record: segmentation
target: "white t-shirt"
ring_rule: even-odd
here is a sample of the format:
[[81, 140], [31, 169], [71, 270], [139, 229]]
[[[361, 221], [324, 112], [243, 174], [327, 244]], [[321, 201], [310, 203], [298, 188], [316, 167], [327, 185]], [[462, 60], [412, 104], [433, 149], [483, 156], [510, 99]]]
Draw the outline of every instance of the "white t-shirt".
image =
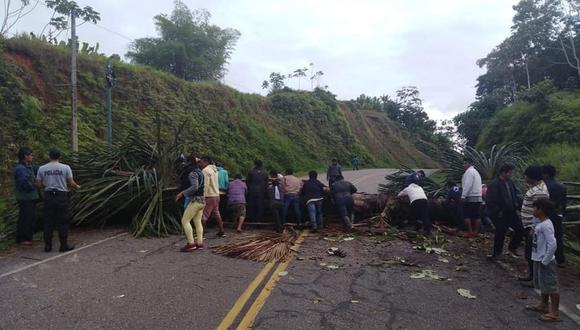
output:
[[482, 202], [482, 180], [480, 175], [478, 171], [472, 166], [465, 171], [462, 177], [462, 198], [466, 199], [467, 202]]
[[406, 196], [408, 196], [410, 203], [412, 203], [416, 200], [424, 199], [426, 200], [427, 198], [425, 193], [422, 187], [414, 183], [412, 183], [404, 189], [398, 194], [399, 197]]
[[542, 264], [547, 265], [555, 259], [554, 255], [556, 250], [557, 245], [554, 232], [554, 228], [551, 220], [548, 219], [543, 221], [536, 225], [534, 232], [532, 247], [532, 253], [531, 260], [536, 261], [542, 262]]

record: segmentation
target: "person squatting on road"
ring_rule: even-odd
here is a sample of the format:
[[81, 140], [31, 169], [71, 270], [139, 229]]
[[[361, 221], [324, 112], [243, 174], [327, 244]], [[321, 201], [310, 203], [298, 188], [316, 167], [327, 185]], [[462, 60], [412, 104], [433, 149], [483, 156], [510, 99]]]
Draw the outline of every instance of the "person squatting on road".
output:
[[[191, 251], [203, 249], [203, 234], [202, 215], [205, 207], [204, 188], [204, 176], [198, 165], [198, 159], [191, 155], [190, 160], [191, 166], [185, 167], [190, 171], [187, 175], [188, 180], [187, 184], [182, 183], [181, 191], [176, 195], [176, 201], [178, 201], [184, 197], [188, 201], [181, 220], [182, 227], [186, 237], [187, 241], [186, 245], [180, 250], [183, 252], [191, 252]], [[194, 240], [193, 233], [193, 229], [191, 225], [193, 219], [197, 238], [197, 241]]]
[[242, 177], [241, 174], [236, 174], [234, 180], [229, 184], [227, 193], [228, 201], [228, 207], [234, 219], [234, 223], [237, 222], [237, 232], [240, 233], [242, 232], [242, 227], [246, 217], [246, 197], [248, 190], [246, 183], [242, 181]]
[[537, 305], [530, 305], [526, 306], [527, 309], [542, 313], [540, 320], [548, 322], [555, 322], [560, 321], [559, 312], [559, 305], [560, 297], [557, 277], [554, 266], [555, 262], [555, 253], [557, 246], [554, 229], [552, 222], [548, 216], [553, 211], [553, 203], [547, 199], [539, 199], [533, 202], [533, 217], [538, 220], [533, 232], [533, 241], [531, 257], [533, 261], [533, 283], [535, 288], [541, 292], [541, 302]]
[[309, 171], [309, 180], [304, 182], [301, 195], [306, 201], [306, 205], [309, 215], [310, 221], [310, 225], [313, 232], [323, 228], [323, 207], [324, 193], [326, 186], [317, 179], [318, 173], [315, 171]]
[[32, 164], [33, 160], [33, 154], [31, 148], [23, 147], [18, 152], [18, 163], [14, 169], [15, 189], [15, 198], [19, 207], [19, 216], [17, 224], [16, 239], [16, 243], [24, 246], [28, 246], [32, 245], [34, 224], [36, 219], [36, 206], [40, 197], [36, 182], [37, 168]]
[[284, 176], [283, 183], [285, 191], [284, 204], [283, 221], [284, 225], [288, 219], [288, 209], [292, 208], [298, 224], [301, 226], [302, 222], [300, 206], [300, 198], [299, 198], [303, 183], [302, 180], [293, 175], [293, 169], [287, 169]]
[[205, 204], [202, 221], [205, 228], [208, 220], [213, 217], [217, 222], [219, 230], [216, 237], [225, 237], [224, 228], [219, 208], [220, 202], [220, 198], [218, 172], [216, 166], [212, 164], [211, 157], [205, 156], [200, 159], [200, 167], [204, 176], [204, 190]]
[[331, 164], [328, 168], [327, 171], [327, 175], [326, 175], [329, 186], [332, 186], [335, 181], [336, 183], [338, 176], [342, 176], [342, 172], [341, 167], [338, 163], [338, 161], [335, 157], [331, 160]]
[[547, 187], [550, 197], [550, 199], [554, 205], [552, 212], [549, 216], [553, 224], [557, 243], [557, 247], [555, 255], [558, 266], [563, 267], [565, 262], [563, 239], [563, 230], [564, 232], [563, 222], [567, 204], [567, 196], [566, 187], [561, 183], [555, 180], [556, 174], [556, 168], [551, 165], [544, 165], [542, 168], [544, 181]]
[[246, 183], [248, 187], [248, 218], [254, 221], [261, 221], [264, 213], [264, 204], [266, 192], [268, 185], [268, 177], [267, 173], [263, 168], [263, 164], [261, 160], [255, 160], [254, 163], [255, 166], [253, 170], [249, 172], [246, 179]]
[[465, 172], [462, 177], [462, 194], [461, 198], [462, 204], [462, 211], [464, 220], [464, 224], [466, 232], [465, 237], [472, 238], [478, 235], [481, 223], [482, 188], [482, 182], [480, 174], [473, 165], [473, 160], [467, 156], [463, 161], [463, 165]]
[[431, 224], [428, 211], [428, 202], [427, 197], [422, 187], [415, 183], [412, 183], [404, 189], [399, 193], [397, 197], [408, 197], [410, 203], [410, 207], [412, 215], [415, 221], [416, 230], [419, 231], [419, 224], [423, 224], [423, 234], [427, 236], [431, 235]]
[[509, 254], [515, 258], [519, 257], [517, 249], [522, 240], [524, 231], [522, 223], [517, 213], [520, 203], [520, 194], [514, 183], [511, 179], [514, 171], [514, 166], [509, 164], [503, 164], [499, 170], [499, 176], [489, 184], [486, 199], [487, 210], [495, 226], [494, 243], [492, 254], [488, 258], [493, 259], [501, 257], [506, 234], [509, 228], [513, 228], [513, 232], [508, 247]]
[[333, 197], [337, 210], [337, 212], [343, 222], [345, 229], [350, 230], [353, 228], [354, 215], [353, 210], [354, 202], [352, 194], [357, 192], [356, 188], [351, 182], [344, 180], [344, 176], [340, 175], [335, 179], [337, 180], [331, 187], [331, 194]]
[[448, 189], [445, 203], [446, 211], [447, 216], [451, 225], [455, 227], [460, 227], [463, 220], [461, 209], [461, 189], [454, 181], [449, 181], [447, 184]]
[[275, 226], [277, 232], [281, 233], [283, 229], [282, 222], [284, 214], [284, 208], [285, 192], [283, 184], [281, 180], [278, 175], [277, 171], [273, 170], [270, 173], [270, 183], [267, 188], [267, 191], [270, 209], [274, 220]]
[[44, 230], [45, 252], [52, 252], [53, 233], [55, 226], [58, 231], [60, 244], [59, 252], [66, 252], [74, 249], [73, 246], [68, 245], [68, 233], [70, 222], [72, 217], [69, 188], [76, 189], [80, 189], [80, 185], [75, 182], [73, 178], [73, 174], [70, 166], [60, 163], [61, 154], [59, 150], [55, 149], [50, 149], [49, 154], [50, 162], [40, 167], [37, 176], [37, 187], [44, 190]]
[[526, 276], [517, 278], [521, 281], [532, 281], [533, 268], [532, 253], [533, 238], [534, 228], [539, 221], [534, 215], [533, 210], [533, 203], [540, 199], [550, 199], [549, 192], [546, 185], [543, 180], [542, 171], [542, 167], [537, 165], [534, 165], [527, 167], [524, 173], [526, 181], [529, 186], [529, 188], [524, 196], [521, 212], [522, 223], [524, 228], [525, 242], [525, 257], [528, 263], [528, 272]]

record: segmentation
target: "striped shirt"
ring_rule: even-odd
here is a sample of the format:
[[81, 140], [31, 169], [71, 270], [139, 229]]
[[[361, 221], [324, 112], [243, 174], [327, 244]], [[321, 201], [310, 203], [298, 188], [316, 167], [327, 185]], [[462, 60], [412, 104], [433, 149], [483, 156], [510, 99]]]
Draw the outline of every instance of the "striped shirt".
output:
[[533, 204], [536, 200], [544, 198], [549, 200], [549, 193], [546, 184], [540, 180], [538, 184], [529, 188], [524, 197], [523, 203], [521, 211], [521, 217], [524, 227], [533, 227], [540, 222], [533, 215]]

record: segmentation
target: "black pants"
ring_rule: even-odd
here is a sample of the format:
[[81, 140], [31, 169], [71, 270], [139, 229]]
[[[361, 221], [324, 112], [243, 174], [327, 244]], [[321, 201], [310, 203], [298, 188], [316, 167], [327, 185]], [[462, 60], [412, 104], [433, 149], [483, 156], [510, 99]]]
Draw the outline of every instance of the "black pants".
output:
[[19, 216], [17, 225], [17, 229], [16, 242], [18, 243], [26, 241], [33, 241], [33, 229], [36, 218], [36, 200], [30, 200], [28, 201], [18, 201], [19, 207]]
[[419, 223], [423, 223], [424, 234], [431, 234], [431, 223], [429, 218], [428, 209], [428, 203], [426, 199], [420, 199], [412, 202], [410, 206], [411, 210], [411, 214], [416, 222], [415, 224], [418, 230]]
[[550, 215], [550, 219], [552, 222], [554, 227], [556, 242], [557, 240], [557, 248], [555, 253], [555, 257], [558, 264], [563, 264], [565, 261], [564, 251], [563, 238], [563, 217], [556, 214]]
[[52, 246], [53, 232], [56, 226], [58, 233], [61, 246], [67, 246], [68, 231], [71, 218], [70, 198], [67, 192], [53, 191], [47, 191], [44, 195], [44, 239], [46, 245]]
[[272, 215], [274, 222], [276, 231], [278, 232], [282, 232], [282, 223], [284, 212], [284, 204], [280, 203], [273, 203], [270, 205], [271, 209]]
[[250, 192], [248, 198], [248, 218], [254, 221], [258, 220], [262, 220], [264, 212], [264, 204], [265, 192]]
[[524, 229], [525, 233], [525, 257], [528, 264], [528, 276], [529, 278], [533, 277], [533, 262], [531, 258], [533, 246], [533, 242], [534, 230], [533, 228], [526, 228]]
[[498, 256], [502, 254], [502, 252], [506, 234], [509, 228], [513, 228], [514, 232], [511, 238], [508, 248], [511, 250], [516, 250], [522, 240], [524, 233], [523, 226], [521, 220], [517, 215], [515, 211], [509, 212], [502, 212], [501, 216], [493, 216], [492, 220], [496, 228], [494, 238], [494, 242], [493, 255]]

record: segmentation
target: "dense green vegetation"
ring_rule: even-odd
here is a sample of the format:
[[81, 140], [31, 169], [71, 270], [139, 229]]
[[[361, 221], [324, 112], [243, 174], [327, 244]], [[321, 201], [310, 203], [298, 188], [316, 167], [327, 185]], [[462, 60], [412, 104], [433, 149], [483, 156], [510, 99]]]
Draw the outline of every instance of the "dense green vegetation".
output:
[[493, 145], [517, 142], [531, 150], [529, 162], [555, 164], [560, 170], [560, 177], [566, 180], [580, 180], [577, 168], [579, 164], [577, 156], [580, 152], [580, 93], [579, 86], [580, 71], [576, 64], [580, 48], [580, 38], [577, 33], [580, 13], [577, 9], [579, 5], [578, 0], [521, 0], [514, 8], [515, 12], [510, 36], [497, 46], [484, 58], [478, 61], [478, 65], [485, 68], [486, 72], [478, 78], [476, 100], [467, 111], [457, 116], [454, 120], [459, 134], [469, 146], [480, 148], [488, 148]]
[[240, 36], [240, 32], [230, 28], [223, 29], [218, 26], [210, 24], [209, 20], [211, 16], [207, 10], [198, 10], [192, 11], [181, 1], [177, 0], [173, 11], [171, 15], [161, 14], [154, 17], [155, 24], [160, 36], [156, 38], [140, 38], [131, 43], [131, 50], [127, 55], [132, 62], [151, 66], [164, 71], [169, 72], [180, 78], [187, 80], [217, 80], [223, 77], [226, 71], [225, 67], [235, 44]]
[[[437, 165], [425, 154], [417, 150], [407, 138], [407, 134], [383, 114], [355, 109], [338, 102], [332, 94], [321, 90], [313, 92], [284, 91], [267, 97], [245, 94], [215, 82], [188, 82], [150, 68], [114, 62], [119, 84], [113, 89], [114, 139], [125, 139], [132, 129], [149, 141], [155, 138], [157, 122], [161, 122], [161, 133], [165, 141], [181, 140], [189, 147], [181, 152], [194, 151], [199, 154], [210, 154], [221, 160], [231, 172], [248, 171], [254, 158], [262, 158], [268, 166], [280, 169], [290, 167], [300, 170], [324, 168], [330, 158], [337, 157], [345, 164], [353, 154], [357, 154], [365, 166], [384, 166], [402, 163], [409, 165], [432, 166]], [[67, 50], [35, 39], [22, 37], [5, 41], [0, 70], [0, 110], [4, 120], [0, 122], [0, 167], [5, 177], [14, 162], [14, 153], [19, 146], [29, 145], [41, 156], [51, 145], [69, 151], [70, 118]], [[101, 56], [80, 54], [79, 59], [79, 117], [80, 149], [85, 151], [104, 144], [105, 124], [103, 90], [105, 83], [102, 72], [107, 59]]]

